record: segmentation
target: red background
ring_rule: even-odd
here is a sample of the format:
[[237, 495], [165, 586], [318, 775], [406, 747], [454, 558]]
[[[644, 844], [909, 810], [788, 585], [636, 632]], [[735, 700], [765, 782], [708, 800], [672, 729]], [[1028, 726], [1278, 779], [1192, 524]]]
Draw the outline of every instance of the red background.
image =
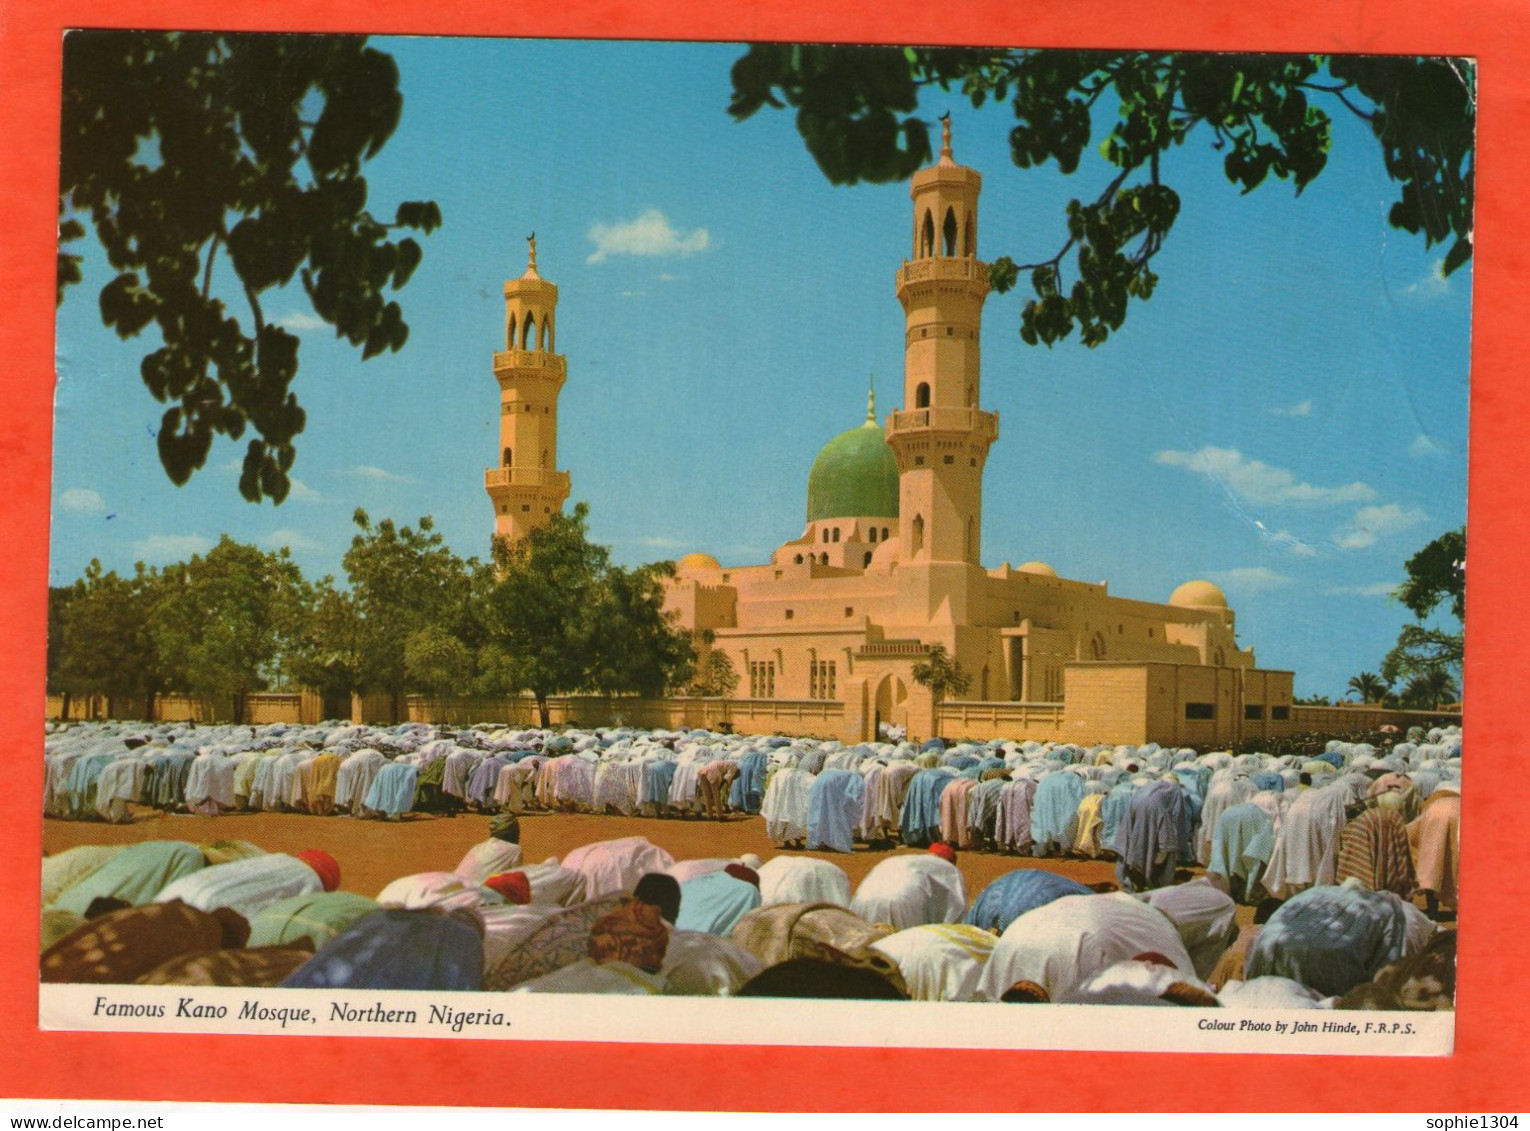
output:
[[[1525, 1069], [1530, 1036], [1526, 970], [1513, 918], [1526, 910], [1518, 884], [1526, 861], [1524, 793], [1507, 760], [1518, 754], [1526, 618], [1517, 598], [1527, 564], [1519, 530], [1527, 499], [1523, 334], [1526, 279], [1522, 185], [1530, 184], [1529, 7], [1521, 0], [1399, 0], [1341, 5], [1328, 0], [1172, 5], [1161, 0], [1039, 0], [932, 5], [912, 0], [838, 3], [732, 0], [688, 12], [673, 0], [562, 0], [556, 15], [532, 16], [528, 6], [475, 0], [432, 5], [412, 0], [338, 0], [285, 7], [255, 0], [0, 1], [0, 295], [0, 349], [6, 393], [0, 420], [0, 518], [7, 533], [0, 598], [0, 715], [13, 764], [0, 797], [0, 833], [12, 866], [0, 873], [9, 922], [0, 942], [0, 1096], [62, 1098], [789, 1110], [863, 1109], [1316, 1110], [1506, 1111], [1530, 1108]], [[1480, 60], [1479, 182], [1472, 378], [1466, 744], [1474, 771], [1465, 798], [1465, 876], [1455, 1056], [1441, 1060], [1218, 1056], [942, 1051], [937, 1030], [924, 1050], [801, 1049], [556, 1043], [510, 1050], [493, 1042], [42, 1033], [37, 1030], [36, 934], [47, 563], [61, 31], [80, 26], [726, 40], [772, 39], [1468, 55]], [[268, 1056], [281, 1072], [250, 1072]]]

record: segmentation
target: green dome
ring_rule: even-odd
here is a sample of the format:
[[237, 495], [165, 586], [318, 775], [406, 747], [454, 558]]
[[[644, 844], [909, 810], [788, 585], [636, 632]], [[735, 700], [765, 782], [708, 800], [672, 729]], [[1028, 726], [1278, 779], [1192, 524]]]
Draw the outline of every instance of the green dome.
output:
[[832, 518], [864, 517], [897, 518], [899, 511], [899, 476], [894, 453], [885, 440], [880, 426], [869, 418], [865, 423], [835, 437], [826, 444], [815, 459], [810, 472], [807, 497], [807, 518], [809, 522]]

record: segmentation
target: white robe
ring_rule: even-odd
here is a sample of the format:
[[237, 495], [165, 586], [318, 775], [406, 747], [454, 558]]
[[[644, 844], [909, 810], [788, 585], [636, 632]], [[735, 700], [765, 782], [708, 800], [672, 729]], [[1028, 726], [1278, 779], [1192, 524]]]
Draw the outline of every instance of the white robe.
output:
[[787, 767], [779, 770], [771, 777], [762, 800], [761, 815], [765, 821], [767, 834], [776, 845], [803, 839], [806, 834], [810, 808], [810, 795], [815, 776], [809, 772]]
[[850, 881], [844, 870], [830, 861], [808, 856], [778, 855], [763, 864], [759, 870], [762, 905], [799, 902], [831, 903], [849, 909], [852, 901], [852, 889]]
[[1341, 789], [1315, 787], [1303, 792], [1288, 808], [1276, 833], [1275, 845], [1261, 881], [1270, 894], [1279, 898], [1287, 898], [1309, 887], [1335, 884], [1339, 843], [1345, 820], [1345, 791]]
[[644, 874], [652, 872], [664, 872], [674, 865], [674, 858], [666, 851], [652, 844], [645, 837], [628, 837], [587, 845], [573, 850], [563, 860], [563, 867], [582, 873], [586, 877], [588, 898], [597, 899], [607, 895], [630, 893]]
[[886, 923], [899, 930], [929, 923], [954, 922], [960, 920], [967, 906], [962, 875], [955, 865], [930, 853], [916, 853], [890, 857], [875, 865], [855, 891], [849, 910], [871, 923]]
[[282, 899], [322, 891], [323, 885], [317, 873], [309, 865], [293, 856], [276, 852], [202, 868], [171, 883], [156, 895], [155, 902], [164, 903], [179, 899], [191, 906], [209, 912], [219, 908], [231, 908], [251, 922], [260, 910]]
[[504, 872], [517, 870], [522, 858], [522, 851], [519, 845], [491, 837], [470, 848], [454, 870], [456, 874], [473, 884], [483, 884], [489, 877]]
[[879, 939], [870, 945], [892, 959], [898, 966], [912, 999], [922, 1001], [976, 1001], [978, 986], [984, 968], [998, 940], [991, 932], [967, 924], [941, 923], [913, 927]]

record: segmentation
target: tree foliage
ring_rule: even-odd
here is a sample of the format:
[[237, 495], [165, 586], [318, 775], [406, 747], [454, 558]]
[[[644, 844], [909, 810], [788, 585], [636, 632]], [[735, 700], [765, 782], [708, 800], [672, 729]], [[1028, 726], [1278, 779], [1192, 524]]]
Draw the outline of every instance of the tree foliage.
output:
[[1348, 680], [1348, 690], [1360, 696], [1362, 703], [1381, 702], [1390, 690], [1389, 684], [1379, 676], [1371, 672], [1362, 672]]
[[153, 628], [155, 608], [164, 591], [159, 573], [140, 564], [129, 578], [104, 570], [100, 562], [93, 559], [82, 578], [69, 587], [50, 589], [50, 609], [48, 686], [58, 692], [79, 695], [97, 694], [121, 701], [140, 700], [147, 715], [152, 708], [153, 697], [165, 687], [167, 676]]
[[937, 702], [951, 696], [959, 696], [967, 692], [971, 684], [971, 674], [965, 671], [959, 661], [950, 656], [943, 645], [935, 644], [929, 648], [927, 658], [913, 665], [910, 675], [915, 682], [929, 689]]
[[1403, 689], [1402, 698], [1404, 705], [1420, 709], [1435, 710], [1459, 697], [1459, 689], [1454, 678], [1447, 670], [1437, 668], [1419, 674], [1410, 679]]
[[632, 694], [650, 697], [662, 696], [671, 685], [687, 683], [694, 672], [695, 655], [690, 636], [673, 625], [665, 613], [663, 581], [676, 575], [673, 562], [662, 562], [632, 568], [609, 566], [600, 580], [597, 599], [590, 613], [593, 662], [588, 685], [605, 695]]
[[993, 288], [1006, 292], [1025, 274], [1033, 292], [1022, 312], [1020, 332], [1027, 344], [1056, 344], [1077, 329], [1083, 345], [1097, 347], [1124, 324], [1130, 299], [1148, 300], [1159, 282], [1152, 266], [1179, 214], [1181, 199], [1171, 183], [1173, 151], [1198, 138], [1223, 155], [1224, 176], [1246, 194], [1272, 179], [1288, 182], [1298, 194], [1325, 168], [1331, 144], [1331, 113], [1353, 114], [1367, 123], [1398, 192], [1387, 217], [1393, 226], [1424, 237], [1427, 246], [1447, 245], [1442, 268], [1447, 276], [1471, 257], [1474, 184], [1475, 77], [1470, 60], [1371, 56], [1184, 54], [1152, 52], [900, 48], [763, 44], [751, 46], [733, 67], [731, 115], [744, 120], [766, 106], [795, 109], [797, 129], [826, 177], [835, 184], [904, 180], [931, 159], [929, 125], [916, 115], [921, 92], [958, 90], [975, 108], [1008, 101], [1014, 122], [1009, 135], [1012, 161], [1023, 170], [1054, 163], [1065, 175], [1077, 171], [1095, 137], [1105, 166], [1097, 192], [1070, 200], [1052, 254], [1000, 256], [990, 265]]
[[394, 236], [402, 228], [428, 233], [441, 223], [435, 203], [403, 202], [389, 222], [370, 212], [362, 165], [381, 150], [398, 124], [402, 106], [396, 64], [360, 37], [86, 30], [64, 37], [58, 297], [81, 278], [81, 257], [62, 248], [84, 235], [87, 216], [115, 274], [99, 293], [102, 322], [127, 339], [155, 324], [161, 344], [142, 359], [141, 378], [156, 400], [168, 404], [158, 432], [158, 455], [169, 478], [179, 486], [205, 463], [215, 434], [238, 440], [251, 429], [238, 488], [245, 499], [283, 501], [305, 415], [291, 387], [298, 368], [299, 339], [269, 318], [261, 296], [298, 278], [315, 313], [366, 357], [403, 347], [409, 333], [399, 306], [386, 292], [404, 287], [423, 256], [418, 241]]
[[727, 652], [714, 646], [711, 632], [699, 633], [693, 644], [696, 657], [688, 683], [684, 686], [684, 694], [698, 697], [717, 698], [732, 696], [738, 688], [739, 676], [735, 665]]
[[1459, 625], [1464, 618], [1466, 537], [1464, 527], [1435, 538], [1406, 562], [1407, 579], [1393, 594], [1419, 621], [1402, 627], [1394, 648], [1385, 657], [1381, 669], [1384, 679], [1393, 684], [1408, 678], [1441, 673], [1453, 682], [1460, 677], [1464, 656], [1464, 632], [1422, 623], [1444, 603]]
[[165, 568], [161, 575], [161, 593], [153, 608], [152, 633], [167, 676], [179, 688], [216, 699], [231, 698], [238, 718], [245, 695], [284, 683], [283, 665], [295, 648], [309, 602], [309, 588], [286, 549], [267, 552], [224, 536], [206, 555], [193, 556], [190, 562]]

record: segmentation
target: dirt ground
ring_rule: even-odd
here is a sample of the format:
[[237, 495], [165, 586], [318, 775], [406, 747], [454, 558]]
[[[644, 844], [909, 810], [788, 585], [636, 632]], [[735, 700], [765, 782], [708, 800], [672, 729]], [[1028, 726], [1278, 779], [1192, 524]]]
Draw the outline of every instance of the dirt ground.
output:
[[[203, 843], [224, 839], [245, 839], [267, 850], [292, 853], [315, 847], [330, 852], [341, 864], [343, 889], [371, 896], [393, 879], [409, 873], [453, 869], [470, 846], [488, 837], [489, 817], [477, 813], [451, 817], [417, 813], [395, 821], [256, 812], [208, 817], [140, 809], [131, 825], [49, 819], [44, 822], [44, 853], [51, 854], [81, 844], [119, 844], [166, 839]], [[732, 857], [751, 851], [765, 860], [782, 852], [767, 837], [763, 818], [735, 815], [721, 822], [697, 818], [648, 818], [566, 813], [531, 813], [520, 816], [523, 858], [534, 863], [596, 841], [640, 835], [679, 858]], [[1048, 859], [970, 851], [958, 855], [969, 899], [995, 878], [1016, 868], [1044, 868], [1088, 884], [1115, 879], [1113, 863], [1080, 859]], [[895, 854], [917, 850], [903, 848], [874, 852], [863, 847], [852, 854], [826, 852], [804, 853], [833, 861], [857, 884], [877, 862]], [[1251, 922], [1253, 908], [1239, 907], [1239, 922]]]

